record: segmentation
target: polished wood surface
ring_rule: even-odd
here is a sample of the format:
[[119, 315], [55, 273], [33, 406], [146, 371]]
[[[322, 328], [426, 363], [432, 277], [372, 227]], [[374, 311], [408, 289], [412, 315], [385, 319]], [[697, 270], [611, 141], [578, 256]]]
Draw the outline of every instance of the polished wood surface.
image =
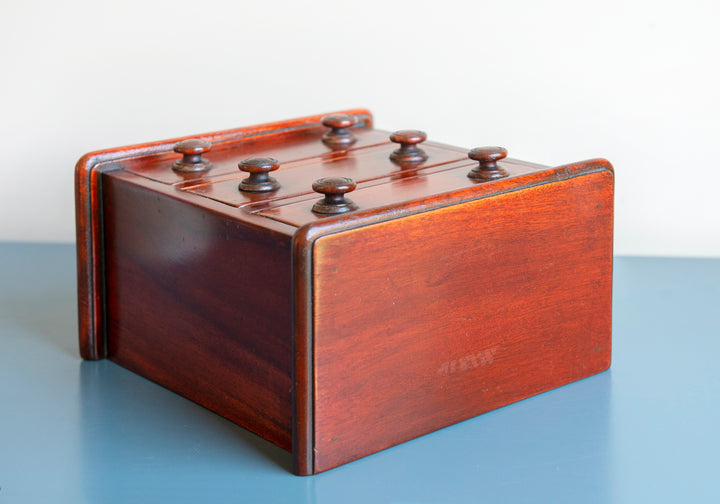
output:
[[[389, 157], [395, 146], [389, 142], [376, 146], [296, 161], [281, 163], [280, 167], [273, 175], [280, 185], [277, 191], [271, 194], [253, 194], [236, 190], [242, 173], [234, 174], [230, 178], [220, 177], [216, 179], [195, 181], [181, 186], [183, 190], [235, 206], [259, 205], [248, 209], [252, 211], [270, 206], [285, 205], [297, 200], [317, 198], [312, 187], [313, 181], [327, 177], [348, 177], [363, 185], [381, 183], [421, 169], [424, 173], [437, 167], [461, 160], [468, 162], [465, 152], [446, 148], [439, 145], [425, 147], [432, 156], [427, 162], [409, 167], [401, 167], [390, 161]], [[381, 132], [384, 139], [389, 135], [385, 132]]]
[[322, 137], [322, 142], [331, 146], [348, 146], [356, 142], [357, 138], [348, 128], [355, 125], [358, 121], [357, 117], [346, 114], [334, 114], [324, 117], [322, 120], [323, 125], [331, 129]]
[[[398, 212], [406, 213], [426, 210], [430, 204], [448, 204], [481, 195], [494, 194], [544, 182], [563, 175], [556, 169], [542, 168], [513, 160], [506, 160], [501, 163], [510, 175], [504, 184], [491, 184], [475, 182], [467, 177], [468, 171], [477, 164], [469, 160], [465, 160], [434, 165], [424, 168], [399, 168], [387, 176], [374, 178], [360, 182], [350, 196], [358, 204], [358, 210], [347, 217], [353, 221], [367, 217], [376, 220]], [[317, 195], [307, 194], [245, 206], [246, 210], [298, 227], [324, 219], [310, 210]]]
[[[176, 143], [195, 138], [200, 138], [213, 143], [213, 159], [222, 160], [226, 171], [233, 174], [237, 173], [237, 155], [228, 153], [258, 152], [257, 146], [275, 143], [275, 152], [290, 148], [300, 149], [293, 151], [297, 157], [286, 151], [289, 159], [297, 159], [318, 154], [313, 139], [319, 139], [327, 129], [321, 121], [327, 114], [311, 116], [216, 132], [87, 153], [75, 166], [75, 191], [78, 292], [78, 314], [81, 356], [86, 359], [103, 359], [106, 355], [104, 331], [103, 294], [103, 253], [101, 217], [102, 190], [98, 184], [101, 172], [121, 169], [148, 179], [169, 183], [185, 183], [211, 176], [219, 171], [218, 163], [214, 163], [214, 168], [206, 172], [182, 173], [170, 169], [179, 156], [174, 151]], [[356, 143], [355, 147], [379, 143], [382, 135], [372, 135], [373, 118], [367, 109], [353, 109], [341, 112], [358, 118], [357, 128], [368, 129], [369, 137]], [[337, 153], [331, 149], [331, 154]]]
[[214, 167], [212, 163], [202, 157], [203, 154], [210, 151], [212, 147], [211, 143], [199, 139], [193, 138], [176, 143], [173, 150], [183, 156], [182, 159], [176, 160], [173, 164], [171, 168], [177, 172], [188, 173], [200, 172], [209, 170]]
[[110, 359], [211, 409], [289, 450], [291, 446], [292, 399], [290, 238], [286, 235], [268, 232], [197, 206], [185, 204], [165, 195], [148, 191], [124, 171], [103, 174], [103, 227], [108, 230], [104, 244], [106, 341]]
[[315, 158], [336, 159], [358, 151], [389, 143], [386, 132], [369, 129], [361, 125], [351, 128], [358, 140], [350, 145], [335, 145], [329, 146], [322, 143], [321, 139], [327, 128], [318, 123], [300, 130], [294, 129], [245, 138], [239, 141], [214, 144], [212, 150], [203, 156], [213, 163], [213, 169], [198, 173], [180, 173], [167, 169], [168, 163], [172, 163], [179, 158], [177, 154], [168, 152], [163, 156], [158, 156], [135, 163], [124, 163], [125, 169], [139, 175], [169, 184], [190, 185], [201, 183], [208, 183], [221, 179], [243, 177], [238, 171], [238, 163], [244, 159], [254, 157], [267, 157], [277, 159], [284, 169], [288, 163], [303, 164], [313, 163]]
[[244, 172], [249, 173], [249, 177], [242, 180], [237, 188], [241, 191], [248, 192], [268, 192], [277, 191], [280, 187], [280, 183], [275, 179], [269, 176], [269, 173], [279, 168], [279, 162], [273, 158], [261, 158], [255, 157], [243, 160], [238, 164], [238, 168]]
[[501, 147], [480, 147], [471, 149], [467, 157], [480, 163], [468, 173], [468, 177], [483, 181], [492, 180], [508, 176], [508, 172], [497, 165], [498, 161], [507, 157], [507, 150]]
[[607, 369], [610, 363], [610, 320], [612, 244], [612, 173], [604, 171], [551, 184], [541, 185], [329, 235], [316, 240], [313, 257], [313, 307], [315, 471], [321, 471], [521, 399]]
[[312, 186], [313, 190], [318, 193], [323, 194], [325, 197], [315, 202], [311, 210], [315, 213], [320, 214], [329, 215], [350, 212], [358, 209], [357, 205], [349, 199], [345, 197], [345, 194], [352, 191], [356, 188], [356, 183], [352, 179], [345, 177], [326, 177], [315, 181]]
[[[480, 413], [603, 370], [609, 365], [613, 174], [609, 162], [599, 159], [552, 168], [507, 158], [494, 147], [487, 169], [507, 174], [498, 180], [467, 176], [487, 159], [468, 160], [468, 150], [433, 142], [413, 129], [392, 133], [372, 128], [372, 117], [367, 110], [358, 109], [196, 136], [184, 153], [172, 150], [181, 139], [94, 153], [81, 159], [76, 170], [78, 241], [78, 279], [81, 355], [87, 359], [109, 358], [225, 416], [292, 452], [296, 474], [313, 474]], [[333, 193], [323, 199], [313, 188], [329, 192], [323, 178], [342, 182], [341, 192], [354, 186], [348, 212], [313, 212], [319, 200], [332, 205], [349, 198]], [[241, 191], [243, 160], [263, 185], [270, 170], [276, 182], [268, 191]], [[391, 136], [413, 152], [421, 140], [423, 159], [410, 164], [391, 159], [398, 149]], [[208, 170], [183, 172], [172, 168], [176, 163], [213, 165]], [[326, 142], [328, 134], [355, 141]]]
[[394, 132], [389, 136], [392, 142], [400, 144], [399, 148], [391, 153], [390, 158], [393, 161], [400, 164], [409, 164], [418, 163], [428, 160], [428, 155], [418, 146], [428, 138], [425, 132], [417, 130], [400, 130]]

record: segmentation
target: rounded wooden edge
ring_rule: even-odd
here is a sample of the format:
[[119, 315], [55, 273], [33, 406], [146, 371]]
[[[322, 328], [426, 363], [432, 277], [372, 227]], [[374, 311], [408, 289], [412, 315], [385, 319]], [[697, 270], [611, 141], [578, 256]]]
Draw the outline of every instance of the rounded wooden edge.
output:
[[427, 138], [427, 135], [424, 131], [409, 129], [407, 130], [399, 130], [395, 131], [390, 135], [389, 139], [395, 143], [408, 144], [412, 145], [424, 142]]
[[238, 165], [239, 170], [250, 173], [267, 173], [279, 169], [279, 162], [277, 159], [269, 157], [255, 157], [253, 158], [248, 158], [241, 161]]
[[[246, 192], [271, 192], [280, 188], [280, 184], [274, 177], [266, 177], [258, 181], [256, 175], [255, 177], [251, 175], [251, 176], [242, 180], [238, 186], [239, 190]], [[264, 171], [259, 173], [265, 173]]]
[[100, 240], [100, 225], [97, 212], [93, 210], [99, 204], [96, 185], [93, 179], [95, 168], [100, 164], [168, 152], [172, 152], [176, 143], [198, 137], [205, 138], [214, 145], [221, 143], [240, 141], [244, 138], [286, 130], [322, 127], [322, 117], [334, 114], [346, 114], [358, 117], [358, 125], [369, 129], [374, 126], [374, 120], [371, 110], [364, 108], [354, 108], [333, 112], [218, 131], [93, 151], [85, 154], [76, 163], [74, 173], [75, 181], [76, 240], [78, 291], [79, 352], [82, 358], [88, 360], [97, 360], [106, 357], [103, 328], [102, 297], [102, 252]]
[[468, 158], [474, 160], [478, 161], [481, 163], [489, 163], [498, 161], [507, 157], [508, 152], [506, 148], [495, 146], [488, 146], [484, 147], [478, 147], [471, 149], [468, 153]]
[[199, 138], [191, 138], [175, 143], [173, 150], [178, 153], [185, 155], [189, 155], [205, 153], [211, 150], [213, 144]]
[[324, 177], [313, 182], [312, 187], [313, 191], [326, 195], [341, 195], [353, 191], [356, 187], [356, 183], [353, 179], [346, 177]]
[[324, 126], [335, 129], [338, 128], [348, 128], [357, 124], [359, 119], [356, 116], [348, 114], [332, 114], [325, 116], [321, 119], [321, 122]]
[[[458, 192], [457, 200], [438, 199], [434, 204], [411, 209], [404, 212], [406, 204], [400, 203], [387, 210], [381, 217], [377, 216], [377, 209], [341, 214], [306, 224], [298, 228], [292, 239], [294, 319], [295, 332], [293, 340], [293, 382], [296, 390], [293, 396], [293, 472], [298, 475], [311, 475], [317, 473], [314, 464], [314, 440], [313, 393], [314, 373], [313, 369], [312, 282], [313, 247], [316, 241], [324, 236], [403, 217], [406, 215], [431, 211], [455, 204], [488, 197], [586, 175], [606, 170], [613, 176], [613, 167], [606, 159], [597, 158], [555, 167], [547, 167], [540, 180], [508, 189], [492, 189], [496, 184], [476, 185]], [[482, 189], [482, 193], [473, 193], [476, 189]]]

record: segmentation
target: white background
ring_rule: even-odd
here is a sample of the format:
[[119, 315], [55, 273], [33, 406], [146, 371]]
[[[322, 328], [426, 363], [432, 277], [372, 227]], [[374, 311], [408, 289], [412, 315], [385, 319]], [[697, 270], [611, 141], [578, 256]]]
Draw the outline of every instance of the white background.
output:
[[370, 107], [380, 129], [416, 128], [427, 131], [431, 139], [462, 146], [503, 145], [516, 158], [551, 165], [595, 157], [607, 157], [616, 167], [616, 254], [720, 256], [720, 166], [720, 74], [718, 69], [720, 1], [493, 1], [383, 1], [254, 2], [209, 0], [196, 2], [0, 0], [0, 149], [0, 241], [74, 241], [73, 172], [75, 161], [87, 151], [284, 119], [352, 107]]

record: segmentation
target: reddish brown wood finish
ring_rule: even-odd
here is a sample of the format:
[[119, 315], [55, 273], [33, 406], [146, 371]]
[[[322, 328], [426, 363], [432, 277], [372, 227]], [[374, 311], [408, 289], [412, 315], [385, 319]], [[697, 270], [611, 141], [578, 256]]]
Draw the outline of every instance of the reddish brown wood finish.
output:
[[273, 158], [256, 158], [249, 158], [240, 162], [238, 166], [240, 170], [249, 173], [249, 177], [241, 181], [238, 187], [241, 191], [248, 192], [267, 192], [279, 190], [280, 185], [274, 178], [269, 177], [269, 173], [279, 168], [279, 162]]
[[[78, 161], [75, 170], [76, 230], [78, 285], [78, 310], [80, 349], [81, 356], [86, 359], [101, 359], [106, 356], [103, 311], [103, 271], [102, 234], [100, 221], [102, 193], [98, 182], [100, 172], [107, 170], [123, 169], [153, 179], [153, 174], [165, 183], [179, 183], [204, 179], [219, 173], [218, 167], [206, 172], [184, 174], [168, 169], [179, 156], [172, 151], [177, 142], [199, 137], [213, 143], [214, 153], [207, 156], [216, 159], [218, 154], [230, 157], [226, 152], [259, 152], [258, 146], [274, 143], [281, 151], [289, 143], [301, 155], [297, 159], [315, 152], [313, 139], [321, 137], [327, 129], [320, 123], [326, 113], [313, 116], [200, 135], [196, 135], [94, 152], [85, 155]], [[342, 113], [357, 116], [362, 128], [372, 128], [372, 116], [367, 109], [352, 109]], [[224, 165], [227, 172], [237, 173], [237, 159], [234, 154]], [[374, 135], [365, 142], [358, 141], [354, 148], [380, 141], [380, 136]], [[288, 142], [287, 136], [292, 136], [292, 141]]]
[[436, 146], [426, 148], [433, 157], [426, 163], [414, 166], [410, 169], [397, 166], [388, 159], [393, 147], [390, 143], [338, 154], [331, 157], [327, 156], [284, 163], [273, 175], [281, 185], [278, 191], [269, 195], [255, 195], [237, 191], [238, 178], [227, 179], [223, 177], [215, 180], [199, 181], [182, 185], [185, 190], [235, 206], [244, 206], [258, 203], [262, 206], [269, 205], [275, 206], [287, 204], [290, 199], [305, 196], [316, 198], [311, 185], [315, 180], [325, 177], [346, 176], [354, 179], [359, 183], [366, 183], [374, 181], [382, 182], [398, 174], [430, 169], [460, 160], [468, 161], [465, 152], [459, 152]]
[[555, 183], [536, 186], [325, 236], [316, 241], [313, 252], [313, 319], [315, 471], [323, 471], [456, 422], [607, 369], [610, 362], [610, 322], [612, 243], [611, 212], [612, 174], [604, 171]]
[[213, 147], [211, 143], [198, 139], [189, 139], [177, 143], [174, 147], [174, 151], [182, 155], [182, 158], [174, 162], [172, 167], [175, 171], [183, 173], [191, 173], [210, 170], [214, 166], [203, 158], [202, 154], [207, 152]]
[[428, 159], [428, 156], [418, 145], [426, 140], [427, 136], [426, 133], [418, 130], [400, 130], [392, 133], [390, 138], [393, 143], [398, 143], [402, 146], [390, 154], [390, 159], [395, 162], [401, 164], [405, 163], [410, 164], [423, 162]]
[[119, 171], [103, 174], [104, 228], [113, 231], [106, 234], [104, 253], [105, 260], [106, 332], [110, 359], [215, 411], [286, 449], [291, 449], [292, 398], [291, 393], [292, 349], [290, 239], [287, 235], [267, 232], [196, 206], [189, 205], [132, 183], [128, 174]]
[[[319, 472], [367, 454], [474, 415], [571, 381], [606, 369], [609, 364], [611, 339], [610, 328], [610, 291], [612, 272], [612, 235], [613, 177], [612, 167], [606, 160], [597, 159], [549, 169], [509, 160], [502, 166], [514, 175], [494, 182], [459, 184], [461, 176], [466, 181], [467, 166], [434, 174], [437, 193], [420, 200], [410, 200], [388, 205], [388, 191], [393, 192], [392, 184], [384, 184], [374, 188], [375, 210], [360, 211], [338, 217], [309, 220], [310, 212], [296, 211], [297, 224], [309, 222], [298, 230], [294, 239], [295, 346], [300, 350], [295, 352], [296, 399], [297, 421], [295, 427], [298, 433], [294, 440], [294, 457], [297, 464], [296, 472], [303, 474]], [[363, 231], [382, 223], [395, 222], [399, 230], [396, 236], [383, 236], [389, 240], [384, 244], [398, 254], [394, 258], [404, 265], [404, 256], [411, 256], [415, 250], [415, 259], [427, 252], [424, 265], [428, 274], [439, 269], [439, 263], [432, 258], [433, 246], [441, 246], [454, 240], [447, 232], [453, 230], [453, 236], [462, 228], [460, 243], [477, 241], [473, 234], [466, 234], [465, 228], [474, 228], [472, 218], [478, 219], [486, 224], [487, 230], [504, 231], [507, 242], [490, 243], [496, 262], [505, 252], [512, 253], [508, 259], [517, 266], [517, 271], [506, 267], [505, 272], [516, 278], [523, 278], [523, 268], [546, 268], [549, 275], [554, 264], [562, 265], [563, 255], [559, 255], [550, 263], [541, 263], [547, 256], [539, 256], [537, 260], [529, 252], [525, 257], [526, 262], [518, 261], [523, 255], [523, 242], [527, 239], [541, 240], [542, 225], [549, 230], [551, 236], [561, 234], [558, 253], [574, 251], [579, 257], [565, 259], [571, 264], [583, 264], [585, 254], [591, 254], [587, 259], [592, 270], [589, 277], [583, 270], [575, 271], [563, 270], [568, 277], [575, 276], [576, 293], [585, 293], [585, 299], [599, 299], [598, 305], [587, 304], [578, 324], [574, 313], [562, 312], [569, 317], [565, 322], [564, 336], [552, 342], [553, 347], [544, 353], [553, 359], [555, 369], [561, 367], [557, 363], [565, 358], [565, 371], [560, 371], [542, 388], [541, 380], [547, 377], [531, 376], [524, 381], [515, 371], [509, 377], [519, 379], [515, 389], [506, 394], [500, 388], [495, 399], [488, 399], [491, 407], [480, 407], [470, 399], [471, 407], [463, 407], [464, 397], [446, 413], [435, 413], [433, 404], [422, 403], [430, 409], [424, 413], [421, 408], [414, 410], [418, 417], [409, 431], [404, 431], [394, 418], [387, 423], [380, 421], [378, 430], [370, 421], [359, 427], [361, 431], [349, 429], [348, 435], [357, 439], [365, 436], [366, 440], [353, 447], [347, 440], [339, 444], [344, 446], [336, 449], [333, 445], [343, 439], [325, 430], [314, 415], [323, 413], [320, 394], [331, 397], [333, 393], [350, 398], [357, 391], [368, 392], [363, 383], [369, 376], [354, 375], [359, 379], [351, 387], [343, 388], [348, 383], [339, 375], [335, 377], [340, 383], [331, 393], [320, 387], [318, 379], [324, 372], [315, 348], [319, 317], [317, 310], [334, 310], [333, 306], [321, 302], [313, 287], [329, 277], [316, 269], [326, 263], [314, 261], [315, 244], [339, 232], [349, 241], [341, 247], [355, 265], [366, 262], [372, 262], [378, 270], [375, 274], [387, 288], [379, 293], [391, 307], [393, 300], [407, 296], [414, 302], [405, 302], [403, 308], [411, 310], [403, 317], [422, 312], [423, 307], [437, 301], [428, 292], [409, 282], [398, 285], [383, 279], [394, 275], [384, 262], [389, 257], [380, 257], [376, 260], [364, 248], [374, 243], [380, 246], [382, 238], [366, 240], [354, 237], [355, 232], [368, 237]], [[493, 225], [494, 215], [481, 212], [469, 213], [453, 225], [446, 226], [442, 219], [437, 224], [442, 233], [431, 234], [421, 225], [414, 228], [415, 234], [406, 232], [402, 227], [416, 215], [431, 214], [444, 208], [465, 207], [471, 202], [487, 200], [487, 204], [505, 195], [513, 195], [518, 199], [515, 203], [518, 209], [535, 208], [540, 212], [524, 212], [532, 219], [527, 223], [513, 219], [510, 213], [500, 213], [499, 225]], [[510, 304], [506, 307], [501, 306], [496, 313], [484, 313], [492, 324], [509, 323], [508, 341], [520, 341], [531, 336], [532, 322], [524, 320], [528, 313], [533, 313], [533, 305], [548, 315], [554, 302], [552, 292], [544, 293], [536, 290], [517, 289], [503, 292]], [[385, 367], [371, 361], [372, 352], [392, 344], [393, 339], [407, 337], [402, 328], [392, 335], [385, 325], [388, 321], [382, 312], [370, 313], [372, 309], [353, 306], [374, 319], [361, 325], [368, 328], [374, 325], [385, 340], [374, 347], [360, 344], [351, 348], [359, 358], [351, 364], [345, 359], [346, 368], [338, 367], [343, 374], [352, 369], [372, 370], [369, 382], [379, 386], [371, 395], [386, 406], [390, 403], [382, 399], [385, 388], [393, 384], [393, 366]], [[366, 292], [379, 294], [370, 280], [367, 284], [360, 280], [350, 280], [351, 290], [345, 290], [340, 280], [336, 289], [324, 287], [329, 297], [346, 306], [348, 291], [353, 299]], [[475, 275], [480, 278], [492, 276], [489, 271], [467, 271], [461, 264], [467, 248], [472, 254], [472, 247], [454, 247], [450, 256], [452, 260], [446, 267], [456, 268], [455, 277], [448, 275], [445, 280], [449, 282]], [[586, 204], [572, 193], [576, 188], [566, 184], [567, 195], [561, 191], [558, 202], [543, 196], [544, 192], [534, 189], [545, 187], [547, 191], [556, 184], [576, 178], [581, 192], [590, 192], [595, 200], [594, 204]], [[490, 345], [474, 353], [462, 354], [443, 363], [437, 368], [438, 373], [447, 364], [448, 374], [453, 374], [451, 361], [455, 360], [455, 368], [472, 366], [472, 354], [478, 363], [486, 351], [494, 352]], [[592, 341], [603, 341], [598, 350], [580, 355], [572, 353], [573, 347], [562, 353], [552, 353], [563, 343], [577, 344], [584, 335]], [[411, 367], [415, 356], [411, 350], [395, 347], [400, 355], [386, 355], [384, 363], [391, 361], [394, 365]], [[342, 324], [345, 319], [357, 323], [356, 310], [348, 309], [339, 320], [325, 321]], [[449, 310], [457, 308], [456, 294], [447, 290]], [[363, 412], [369, 416], [373, 414], [371, 400], [357, 396], [359, 403], [371, 406]], [[339, 412], [338, 419], [347, 419], [340, 405], [336, 411], [325, 416], [325, 421]], [[532, 352], [516, 354], [512, 359], [519, 362], [532, 356]], [[533, 223], [536, 227], [535, 233], [524, 237], [522, 231]], [[383, 427], [398, 428], [398, 433], [384, 434], [378, 431]], [[483, 310], [485, 300], [481, 297], [473, 299], [479, 310]], [[538, 367], [531, 359], [524, 362], [530, 372]], [[492, 280], [497, 288], [501, 288], [505, 279], [498, 277]], [[494, 273], [503, 273], [503, 263], [497, 262]], [[336, 335], [339, 341], [352, 342], [341, 332]], [[586, 369], [570, 378], [572, 370], [582, 366]], [[549, 251], [554, 250], [555, 244], [551, 238], [546, 244]], [[419, 237], [422, 244], [413, 248], [412, 239]], [[341, 265], [327, 266], [335, 276], [335, 266], [340, 271]], [[574, 210], [582, 210], [582, 218], [574, 217]], [[361, 275], [367, 271], [364, 266], [355, 270]], [[583, 321], [595, 322], [586, 327], [581, 327]], [[412, 271], [412, 260], [408, 260], [407, 270]], [[449, 380], [438, 375], [438, 383]], [[570, 228], [564, 221], [565, 216], [570, 218]], [[411, 187], [408, 197], [419, 189]], [[442, 319], [447, 319], [441, 310], [437, 315]], [[520, 310], [513, 313], [511, 308], [521, 306]], [[468, 389], [478, 382], [470, 380]], [[585, 183], [593, 189], [581, 189]], [[572, 230], [581, 232], [573, 238]], [[418, 331], [423, 324], [418, 324], [413, 330]], [[542, 345], [543, 341], [539, 339], [533, 344]], [[303, 445], [313, 448], [304, 452]], [[583, 243], [589, 233], [591, 240]], [[541, 200], [537, 203], [532, 201], [539, 196]], [[596, 265], [590, 264], [596, 259], [600, 262]], [[581, 220], [588, 226], [582, 229]], [[576, 209], [573, 205], [578, 203], [582, 206]], [[455, 415], [452, 421], [442, 416], [449, 417]], [[356, 413], [363, 415], [362, 407]], [[474, 414], [467, 412], [476, 407]], [[499, 372], [495, 379], [502, 379]], [[288, 206], [299, 207], [301, 203]], [[588, 316], [588, 309], [594, 312]]]
[[357, 117], [344, 114], [337, 115], [325, 116], [322, 121], [323, 125], [331, 129], [322, 138], [323, 143], [332, 146], [348, 146], [357, 140], [353, 133], [347, 129], [357, 123]]
[[[296, 474], [313, 474], [480, 413], [606, 369], [609, 364], [613, 173], [609, 162], [598, 159], [552, 169], [505, 158], [496, 164], [508, 176], [497, 180], [473, 180], [467, 175], [478, 163], [467, 159], [467, 150], [428, 141], [422, 144], [428, 159], [410, 167], [392, 162], [390, 133], [371, 129], [372, 118], [366, 109], [340, 112], [360, 118], [352, 133], [356, 141], [343, 147], [325, 145], [323, 115], [198, 136], [214, 145], [204, 156], [213, 167], [206, 172], [178, 173], [171, 166], [182, 157], [171, 149], [179, 139], [87, 155], [76, 170], [78, 230], [78, 275], [81, 354], [94, 360], [105, 356], [201, 404], [291, 451]], [[350, 195], [359, 210], [324, 216], [311, 210], [320, 197], [311, 184], [322, 177], [352, 177], [358, 186]], [[278, 158], [277, 190], [256, 193], [237, 190], [245, 174], [237, 170], [238, 161], [254, 157]]]

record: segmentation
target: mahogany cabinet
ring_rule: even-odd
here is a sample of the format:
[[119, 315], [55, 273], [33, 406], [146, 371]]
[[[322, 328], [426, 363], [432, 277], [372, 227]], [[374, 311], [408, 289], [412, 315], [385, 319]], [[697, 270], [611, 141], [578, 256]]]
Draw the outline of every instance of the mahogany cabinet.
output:
[[429, 141], [424, 133], [410, 129], [391, 133], [374, 129], [370, 111], [359, 109], [90, 153], [77, 162], [76, 183], [80, 352], [85, 359], [107, 358], [208, 408], [292, 452], [296, 474], [315, 474], [493, 409], [603, 371], [610, 366], [613, 203], [613, 168], [600, 158], [551, 168], [507, 158], [504, 148], [487, 147], [469, 150]]

